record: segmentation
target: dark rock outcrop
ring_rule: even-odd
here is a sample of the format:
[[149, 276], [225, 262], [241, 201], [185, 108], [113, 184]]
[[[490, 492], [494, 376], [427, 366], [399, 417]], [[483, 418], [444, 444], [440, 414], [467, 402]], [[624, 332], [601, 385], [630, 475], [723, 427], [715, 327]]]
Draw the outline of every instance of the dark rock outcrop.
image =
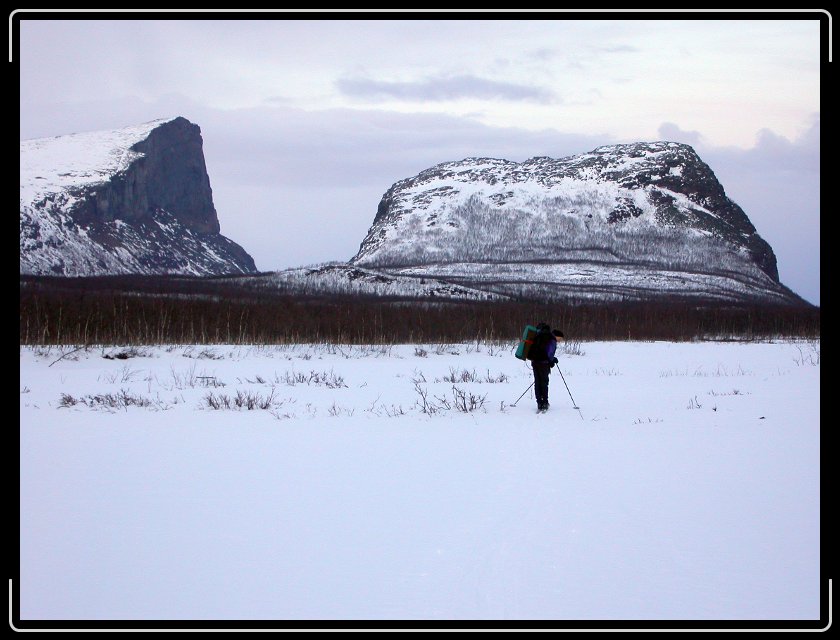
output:
[[[205, 164], [200, 127], [181, 117], [124, 130], [76, 135], [74, 140], [58, 138], [22, 142], [20, 237], [20, 273], [78, 275], [97, 275], [109, 273], [156, 273], [203, 274], [248, 273], [257, 271], [253, 260], [242, 247], [220, 234], [220, 226]], [[24, 175], [24, 166], [37, 175]], [[67, 166], [52, 166], [56, 161]]]

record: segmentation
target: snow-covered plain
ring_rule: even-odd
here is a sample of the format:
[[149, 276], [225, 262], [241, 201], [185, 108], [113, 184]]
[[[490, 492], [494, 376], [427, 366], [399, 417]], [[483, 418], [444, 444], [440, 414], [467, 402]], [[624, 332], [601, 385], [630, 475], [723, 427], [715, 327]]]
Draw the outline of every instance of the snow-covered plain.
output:
[[557, 371], [551, 376], [550, 412], [537, 416], [531, 391], [513, 405], [532, 380], [530, 369], [512, 356], [513, 344], [412, 345], [373, 347], [328, 345], [99, 348], [76, 351], [20, 347], [20, 620], [550, 620], [625, 620], [728, 621], [818, 620], [820, 616], [820, 343], [598, 343], [568, 345], [559, 365], [578, 410]]

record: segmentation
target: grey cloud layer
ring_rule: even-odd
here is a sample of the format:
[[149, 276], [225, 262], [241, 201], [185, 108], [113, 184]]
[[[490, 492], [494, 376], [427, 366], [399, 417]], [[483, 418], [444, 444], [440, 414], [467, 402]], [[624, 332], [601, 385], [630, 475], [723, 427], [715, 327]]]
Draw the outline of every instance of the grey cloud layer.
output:
[[463, 99], [470, 99], [520, 101], [531, 101], [544, 104], [557, 102], [558, 98], [554, 93], [543, 88], [491, 80], [475, 76], [463, 75], [441, 78], [430, 78], [420, 81], [406, 82], [383, 81], [361, 78], [343, 78], [336, 81], [336, 86], [341, 93], [349, 97], [376, 100], [392, 99], [410, 101], [445, 101]]

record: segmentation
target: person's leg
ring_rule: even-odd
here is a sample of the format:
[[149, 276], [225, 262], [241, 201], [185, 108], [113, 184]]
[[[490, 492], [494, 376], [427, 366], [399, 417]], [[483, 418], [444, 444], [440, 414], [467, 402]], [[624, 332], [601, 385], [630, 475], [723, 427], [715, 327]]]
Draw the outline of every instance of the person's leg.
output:
[[548, 398], [548, 366], [541, 363], [534, 365], [535, 385], [535, 394], [538, 408], [540, 409], [544, 408]]

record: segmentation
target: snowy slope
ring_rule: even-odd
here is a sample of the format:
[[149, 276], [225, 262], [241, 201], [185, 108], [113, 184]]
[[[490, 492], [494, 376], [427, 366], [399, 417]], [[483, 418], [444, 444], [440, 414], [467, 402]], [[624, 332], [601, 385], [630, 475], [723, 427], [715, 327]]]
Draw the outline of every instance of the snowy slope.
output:
[[[518, 295], [530, 283], [539, 283], [537, 296], [546, 299], [646, 299], [683, 293], [715, 300], [801, 303], [800, 299], [778, 282], [775, 256], [741, 209], [727, 197], [711, 170], [689, 146], [668, 141], [601, 147], [589, 153], [562, 159], [539, 157], [520, 163], [497, 159], [475, 158], [440, 164], [392, 186], [384, 195], [373, 223], [351, 264], [387, 274], [442, 278], [448, 273], [458, 284], [486, 289], [498, 294]], [[585, 279], [569, 277], [576, 272], [587, 274]]]
[[129, 273], [167, 273], [190, 274], [250, 273], [256, 270], [251, 257], [235, 243], [218, 233], [219, 227], [205, 166], [199, 127], [182, 118], [168, 118], [111, 131], [88, 132], [20, 142], [20, 272], [25, 274], [90, 275]]
[[[133, 146], [146, 139], [152, 130], [175, 118], [165, 118], [116, 130], [88, 132], [38, 139], [20, 141], [20, 208], [32, 208], [49, 196], [59, 196], [106, 183], [116, 174], [126, 171], [131, 164], [143, 155], [139, 152], [132, 150]], [[66, 203], [72, 207], [72, 200]]]
[[288, 292], [293, 294], [319, 296], [369, 296], [381, 298], [480, 300], [504, 300], [506, 296], [454, 283], [451, 278], [416, 277], [408, 271], [405, 275], [398, 273], [383, 273], [342, 263], [326, 263], [318, 265], [289, 269], [235, 279], [236, 284], [248, 288]]
[[[564, 621], [667, 620], [691, 626], [691, 621], [747, 621], [756, 626], [818, 620], [827, 577], [820, 574], [820, 343], [627, 343], [571, 344], [550, 380], [550, 412], [537, 416], [530, 393], [513, 405], [532, 380], [530, 369], [512, 356], [513, 344], [408, 345], [189, 346], [76, 351], [20, 348], [20, 583], [20, 616], [25, 620], [273, 620], [282, 627], [284, 620], [541, 620], [548, 628], [563, 628]], [[562, 380], [581, 409], [576, 412]], [[458, 391], [468, 400], [459, 410]]]

